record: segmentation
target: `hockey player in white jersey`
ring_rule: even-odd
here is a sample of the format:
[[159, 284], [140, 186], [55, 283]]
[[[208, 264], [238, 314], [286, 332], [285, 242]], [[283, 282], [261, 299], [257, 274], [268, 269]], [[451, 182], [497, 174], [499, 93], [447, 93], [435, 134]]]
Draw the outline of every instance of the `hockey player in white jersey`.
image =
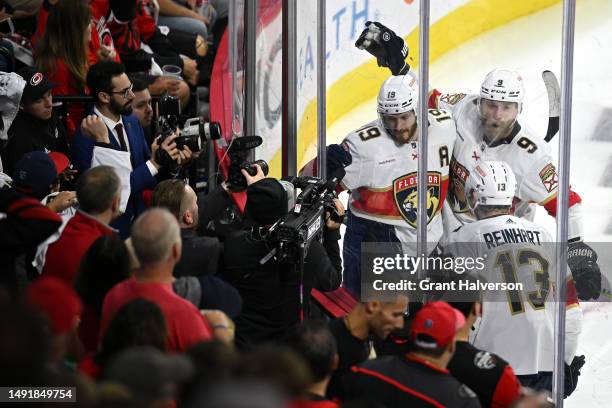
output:
[[[402, 253], [416, 253], [417, 181], [418, 155], [416, 115], [418, 88], [415, 78], [410, 75], [387, 78], [380, 90], [378, 97], [378, 119], [370, 122], [347, 135], [339, 149], [348, 157], [351, 164], [345, 168], [346, 174], [341, 182], [343, 187], [351, 192], [346, 233], [344, 237], [344, 285], [354, 296], [360, 296], [360, 282], [361, 242], [395, 242]], [[428, 240], [431, 244], [429, 250], [433, 249], [444, 231], [440, 213], [446, 194], [450, 161], [455, 134], [450, 114], [443, 110], [429, 110], [428, 151], [428, 186], [427, 190]]]
[[[522, 108], [525, 91], [520, 75], [515, 72], [499, 69], [488, 73], [481, 86], [479, 94], [442, 93], [434, 89], [429, 98], [429, 107], [450, 110], [456, 126], [457, 137], [454, 145], [447, 204], [444, 208], [446, 229], [451, 231], [457, 226], [473, 220], [463, 195], [463, 188], [471, 168], [483, 160], [502, 160], [508, 163], [515, 173], [518, 183], [515, 206], [519, 216], [527, 215], [530, 204], [535, 203], [543, 206], [551, 216], [556, 216], [556, 203], [558, 180], [555, 163], [549, 145], [540, 138], [530, 133], [519, 123], [518, 118]], [[581, 197], [570, 189], [568, 219], [568, 263], [574, 279], [579, 298], [583, 300], [597, 299], [601, 292], [601, 275], [596, 252], [583, 241], [581, 206]], [[381, 66], [390, 66], [385, 60], [396, 61], [407, 54], [398, 40], [392, 46], [379, 36], [371, 34], [372, 24], [365, 23], [367, 27], [361, 34], [356, 45], [375, 55]], [[393, 31], [377, 22], [376, 30], [388, 32], [387, 38], [398, 38]], [[373, 47], [371, 43], [377, 40], [381, 42], [381, 46]], [[405, 72], [409, 69], [404, 67], [401, 72]]]
[[[474, 220], [467, 206], [466, 199], [463, 194], [465, 182], [472, 168], [483, 160], [502, 160], [509, 164], [516, 176], [518, 184], [514, 204], [517, 216], [525, 216], [533, 202], [543, 206], [550, 215], [556, 216], [558, 181], [555, 164], [549, 144], [527, 131], [518, 121], [525, 93], [521, 77], [518, 73], [498, 68], [487, 75], [481, 86], [479, 95], [441, 94], [435, 89], [430, 98], [430, 105], [451, 109], [456, 124], [457, 134], [451, 165], [451, 181], [447, 210], [456, 217], [446, 217], [450, 224], [455, 218], [459, 225]], [[579, 298], [585, 300], [598, 298], [601, 290], [601, 276], [595, 251], [583, 242], [581, 197], [570, 189], [568, 219], [568, 237], [569, 245], [568, 262], [574, 278]]]
[[[552, 385], [554, 326], [554, 285], [550, 275], [554, 274], [556, 253], [552, 237], [545, 228], [525, 219], [510, 215], [517, 186], [517, 181], [509, 165], [499, 161], [480, 161], [472, 170], [466, 181], [464, 191], [467, 208], [477, 221], [465, 224], [446, 236], [441, 243], [445, 254], [485, 259], [485, 267], [479, 274], [489, 282], [521, 284], [523, 289], [508, 286], [506, 290], [491, 290], [483, 291], [482, 317], [476, 330], [471, 333], [471, 341], [475, 347], [496, 353], [508, 361], [513, 368], [522, 384], [537, 389], [545, 389], [551, 391]], [[580, 312], [575, 298], [567, 300], [566, 363], [571, 364], [574, 358], [580, 326]]]

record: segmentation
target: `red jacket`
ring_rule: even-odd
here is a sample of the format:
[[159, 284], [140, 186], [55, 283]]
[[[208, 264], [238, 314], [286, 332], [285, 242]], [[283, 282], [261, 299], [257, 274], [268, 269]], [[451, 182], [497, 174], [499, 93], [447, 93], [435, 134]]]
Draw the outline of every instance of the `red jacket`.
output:
[[165, 318], [168, 329], [167, 350], [171, 352], [182, 352], [198, 342], [213, 340], [212, 329], [207, 320], [193, 304], [175, 294], [170, 283], [148, 282], [140, 282], [132, 277], [114, 286], [108, 293], [105, 298], [102, 313], [100, 329], [100, 337], [103, 337], [116, 313], [126, 304], [135, 299], [142, 298], [155, 303], [159, 306]]
[[42, 273], [56, 276], [72, 286], [76, 279], [78, 270], [81, 260], [89, 248], [99, 237], [112, 234], [114, 230], [92, 217], [82, 212], [78, 211], [74, 217], [68, 222], [59, 239], [50, 245], [47, 252], [45, 264]]

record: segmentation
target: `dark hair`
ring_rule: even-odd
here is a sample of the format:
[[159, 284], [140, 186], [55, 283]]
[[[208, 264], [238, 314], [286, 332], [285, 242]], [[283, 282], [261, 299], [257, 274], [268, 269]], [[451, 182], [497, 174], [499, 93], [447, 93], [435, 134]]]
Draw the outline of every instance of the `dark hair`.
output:
[[301, 357], [305, 360], [310, 369], [314, 382], [320, 382], [331, 374], [333, 362], [337, 352], [337, 347], [335, 339], [327, 326], [323, 321], [317, 320], [308, 320], [302, 322], [291, 330], [286, 339], [287, 345]]
[[216, 384], [223, 383], [232, 379], [240, 363], [241, 354], [232, 346], [217, 340], [198, 343], [190, 347], [185, 353], [191, 360], [195, 366], [196, 372], [193, 378], [182, 387], [182, 401], [189, 401], [197, 398], [200, 393], [207, 390]]
[[134, 75], [129, 75], [130, 80], [133, 86], [132, 92], [133, 90], [134, 94], [136, 92], [140, 92], [148, 89], [148, 85], [147, 81], [140, 76]]
[[104, 212], [110, 208], [114, 199], [120, 192], [121, 181], [111, 166], [98, 166], [88, 170], [79, 177], [76, 184], [76, 193], [80, 208], [86, 213], [97, 214]]
[[[481, 302], [481, 293], [477, 290], [452, 290], [445, 293], [440, 300], [446, 301], [451, 306], [458, 310], [467, 318], [470, 314], [476, 302]], [[462, 274], [456, 276], [455, 280], [460, 280], [465, 282], [476, 283], [478, 282], [478, 276], [470, 274]]]
[[116, 234], [112, 234], [99, 237], [89, 248], [83, 257], [81, 261], [75, 287], [84, 304], [89, 305], [100, 315], [104, 298], [108, 291], [116, 284], [128, 278], [130, 271], [130, 267], [129, 254], [126, 245], [120, 236]]
[[91, 7], [81, 0], [63, 0], [50, 10], [47, 21], [44, 36], [40, 39], [36, 56], [36, 64], [37, 68], [48, 75], [54, 75], [57, 70], [57, 59], [63, 61], [72, 75], [79, 90], [83, 91], [86, 80], [88, 60], [87, 62], [88, 46], [84, 39], [86, 31], [91, 23]]
[[450, 305], [454, 308], [458, 310], [467, 318], [470, 314], [476, 302], [449, 302]]
[[103, 61], [92, 65], [89, 69], [86, 80], [91, 94], [96, 102], [97, 101], [99, 92], [112, 92], [112, 79], [127, 72], [123, 64], [112, 61]]
[[[426, 348], [418, 346], [413, 340], [410, 345], [410, 351], [413, 352], [429, 356], [433, 358], [438, 358], [442, 356], [447, 349], [452, 343], [452, 341], [445, 345], [440, 347], [432, 348]], [[419, 334], [417, 337], [422, 340], [429, 343], [435, 343], [435, 339], [425, 334]]]
[[265, 344], [255, 347], [243, 356], [238, 372], [239, 379], [251, 379], [268, 382], [274, 385], [280, 390], [288, 395], [295, 397], [300, 396], [312, 382], [308, 368], [305, 362], [290, 349], [286, 347], [275, 344]]
[[143, 299], [135, 299], [122, 306], [112, 319], [102, 340], [101, 352], [97, 357], [98, 362], [103, 366], [122, 351], [134, 346], [152, 346], [165, 353], [168, 334], [167, 325], [162, 311], [156, 303]]
[[153, 192], [151, 202], [152, 207], [164, 207], [178, 219], [181, 217], [181, 207], [185, 194], [185, 189], [186, 183], [179, 179], [169, 179], [161, 182], [156, 186]]

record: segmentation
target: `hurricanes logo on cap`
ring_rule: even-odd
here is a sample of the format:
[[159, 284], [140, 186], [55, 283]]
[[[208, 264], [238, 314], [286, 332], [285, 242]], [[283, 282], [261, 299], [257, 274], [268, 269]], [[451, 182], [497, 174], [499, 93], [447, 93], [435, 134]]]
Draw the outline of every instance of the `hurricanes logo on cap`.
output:
[[30, 85], [33, 86], [37, 86], [43, 79], [43, 74], [39, 72], [38, 72], [34, 74], [30, 80]]

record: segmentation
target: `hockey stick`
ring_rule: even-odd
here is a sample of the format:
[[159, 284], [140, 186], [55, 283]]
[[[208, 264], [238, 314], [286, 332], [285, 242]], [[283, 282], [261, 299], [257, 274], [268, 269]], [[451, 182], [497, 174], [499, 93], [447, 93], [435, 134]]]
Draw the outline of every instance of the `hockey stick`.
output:
[[548, 129], [544, 139], [547, 143], [556, 135], [559, 129], [560, 103], [561, 92], [558, 80], [555, 74], [550, 71], [546, 70], [542, 72], [542, 78], [545, 84], [548, 96], [549, 112]]

